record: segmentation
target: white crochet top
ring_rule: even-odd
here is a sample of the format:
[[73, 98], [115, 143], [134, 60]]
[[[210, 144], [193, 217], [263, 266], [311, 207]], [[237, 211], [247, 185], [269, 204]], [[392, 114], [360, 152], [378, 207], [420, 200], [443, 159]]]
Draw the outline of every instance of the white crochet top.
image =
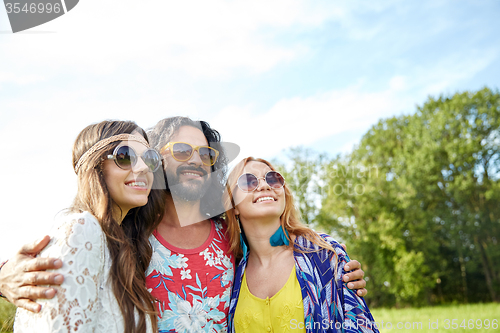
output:
[[[63, 262], [63, 267], [57, 271], [64, 275], [64, 281], [61, 286], [56, 286], [57, 294], [53, 299], [39, 301], [42, 305], [42, 310], [36, 314], [20, 308], [17, 311], [14, 326], [15, 333], [28, 332], [76, 332], [80, 333], [89, 332], [124, 333], [124, 323], [120, 308], [112, 290], [109, 275], [111, 260], [107, 246], [106, 238], [96, 218], [88, 212], [81, 213], [62, 213], [57, 216], [49, 245], [40, 253], [39, 257], [51, 257], [60, 258]], [[148, 333], [152, 331], [148, 316]]]

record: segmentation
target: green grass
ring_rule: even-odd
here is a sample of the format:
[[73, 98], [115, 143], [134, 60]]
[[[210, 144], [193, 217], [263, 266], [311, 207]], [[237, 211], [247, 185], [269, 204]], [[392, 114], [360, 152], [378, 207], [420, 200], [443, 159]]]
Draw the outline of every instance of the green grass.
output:
[[16, 309], [15, 306], [1, 298], [0, 299], [0, 332], [12, 332], [13, 330], [13, 323]]
[[[371, 310], [376, 322], [379, 323], [380, 332], [431, 332], [435, 333], [454, 332], [496, 332], [500, 333], [500, 304], [491, 303], [485, 304], [457, 305], [401, 309], [375, 309]], [[496, 319], [496, 330], [493, 326], [493, 319]], [[485, 329], [487, 321], [485, 320], [489, 320], [489, 329]], [[433, 327], [438, 329], [431, 329], [429, 325], [433, 325]], [[390, 327], [390, 322], [392, 325], [392, 330]], [[478, 328], [481, 324], [482, 328]], [[467, 328], [460, 327], [461, 325]]]
[[[372, 309], [371, 311], [377, 323], [378, 321], [381, 333], [394, 332], [430, 332], [435, 333], [454, 332], [471, 332], [500, 333], [500, 304], [493, 303], [483, 304], [442, 306], [419, 308], [395, 309]], [[11, 304], [0, 298], [0, 332], [12, 332], [12, 328], [15, 312], [15, 307]], [[429, 329], [429, 323], [437, 323], [439, 329]], [[452, 330], [452, 319], [456, 319], [457, 328]], [[470, 318], [470, 329], [461, 327], [460, 326], [465, 318], [465, 327], [469, 324]], [[490, 324], [489, 330], [484, 328], [486, 319], [488, 319]], [[492, 325], [495, 318], [498, 326], [495, 330]], [[480, 322], [483, 327], [477, 328]], [[389, 323], [393, 324], [391, 330]], [[449, 329], [446, 328], [447, 323], [449, 324]], [[444, 321], [449, 318], [449, 323]], [[398, 322], [401, 328], [397, 328]], [[407, 328], [404, 327], [405, 323]]]

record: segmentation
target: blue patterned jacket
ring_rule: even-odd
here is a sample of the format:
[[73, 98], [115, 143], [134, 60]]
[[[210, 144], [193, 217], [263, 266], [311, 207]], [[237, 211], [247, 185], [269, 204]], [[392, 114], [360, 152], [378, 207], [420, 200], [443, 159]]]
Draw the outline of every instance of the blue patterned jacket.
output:
[[[305, 323], [292, 323], [296, 327], [305, 327], [307, 333], [318, 332], [379, 332], [372, 316], [363, 298], [359, 297], [342, 282], [342, 278], [345, 273], [344, 266], [350, 259], [341, 246], [331, 236], [324, 234], [319, 234], [324, 240], [331, 244], [338, 256], [338, 261], [331, 251], [319, 247], [300, 236], [295, 239], [295, 249], [319, 250], [314, 252], [302, 253], [294, 250], [296, 273], [301, 289], [303, 301]], [[248, 258], [248, 254], [240, 262], [235, 275], [228, 316], [228, 332], [234, 332], [234, 326], [233, 322], [243, 276]]]

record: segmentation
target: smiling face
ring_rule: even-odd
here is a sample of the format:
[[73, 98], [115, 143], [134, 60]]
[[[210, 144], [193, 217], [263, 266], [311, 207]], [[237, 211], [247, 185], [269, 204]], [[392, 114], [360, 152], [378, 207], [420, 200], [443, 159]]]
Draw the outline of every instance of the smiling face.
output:
[[267, 164], [255, 161], [251, 161], [246, 164], [242, 173], [250, 173], [259, 178], [259, 183], [257, 188], [252, 192], [244, 192], [236, 186], [234, 193], [234, 199], [236, 204], [235, 213], [243, 220], [262, 218], [268, 219], [271, 218], [275, 218], [279, 219], [284, 212], [286, 200], [285, 199], [284, 188], [275, 189], [270, 187], [263, 178], [265, 177], [266, 173], [272, 170]]
[[[138, 158], [137, 162], [132, 168], [125, 170], [117, 166], [114, 160], [106, 159], [103, 164], [103, 173], [107, 188], [113, 201], [122, 211], [122, 217], [131, 209], [137, 207], [146, 205], [148, 201], [148, 196], [152, 186], [154, 177], [153, 174], [141, 158]], [[119, 145], [125, 144], [133, 148], [137, 155], [141, 156], [144, 151], [149, 149], [142, 144], [134, 141], [122, 141]]]
[[[198, 201], [202, 198], [210, 184], [210, 179], [211, 167], [203, 164], [197, 151], [194, 152], [189, 160], [181, 162], [174, 159], [169, 150], [162, 152], [165, 162], [165, 173], [167, 177], [168, 185], [172, 196], [187, 201]], [[183, 142], [188, 143], [194, 146], [208, 146], [207, 140], [202, 131], [197, 128], [190, 126], [183, 126], [171, 137], [170, 142]]]

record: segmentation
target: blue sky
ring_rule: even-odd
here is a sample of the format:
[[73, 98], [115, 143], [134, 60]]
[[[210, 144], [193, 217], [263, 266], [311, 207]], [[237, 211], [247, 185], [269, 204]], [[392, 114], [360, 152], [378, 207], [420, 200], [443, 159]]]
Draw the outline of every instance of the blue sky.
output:
[[[223, 139], [241, 145], [241, 156], [280, 157], [288, 147], [301, 145], [332, 154], [350, 151], [366, 131], [381, 118], [411, 113], [431, 95], [450, 94], [458, 91], [500, 87], [500, 1], [263, 1], [241, 2], [217, 0], [182, 2], [152, 0], [147, 2], [120, 1], [119, 7], [116, 2], [82, 0], [72, 11], [53, 21], [22, 33], [12, 34], [4, 7], [0, 10], [0, 137], [4, 143], [1, 170], [6, 177], [6, 192], [2, 197], [2, 242], [0, 246], [0, 258], [8, 257], [23, 241], [34, 239], [50, 227], [54, 214], [70, 204], [76, 190], [76, 179], [70, 164], [71, 146], [78, 132], [88, 124], [110, 118], [135, 120], [143, 127], [153, 126], [158, 119], [175, 115], [184, 115], [208, 121], [221, 132]], [[21, 163], [12, 164], [13, 156], [24, 156]]]

